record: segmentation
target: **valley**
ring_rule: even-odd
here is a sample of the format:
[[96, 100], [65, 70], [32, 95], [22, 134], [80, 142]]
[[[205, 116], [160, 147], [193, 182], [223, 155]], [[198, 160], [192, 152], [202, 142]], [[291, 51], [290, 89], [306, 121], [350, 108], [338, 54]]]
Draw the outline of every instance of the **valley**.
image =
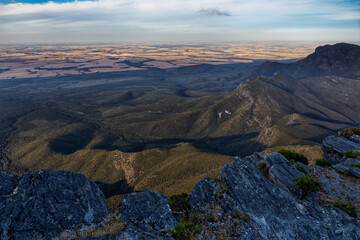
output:
[[245, 156], [270, 147], [305, 144], [317, 145], [327, 136], [348, 127], [360, 127], [360, 109], [359, 50], [360, 46], [349, 44], [337, 44], [319, 48], [311, 55], [302, 60], [290, 63], [269, 62], [257, 63], [241, 63], [214, 65], [204, 64], [174, 68], [151, 68], [138, 71], [104, 72], [77, 75], [6, 79], [0, 80], [1, 170], [20, 174], [39, 169], [45, 168], [80, 172], [98, 183], [108, 197], [134, 191], [152, 189], [169, 195], [190, 191], [199, 179], [206, 177], [217, 177], [224, 164], [232, 161], [232, 156]]

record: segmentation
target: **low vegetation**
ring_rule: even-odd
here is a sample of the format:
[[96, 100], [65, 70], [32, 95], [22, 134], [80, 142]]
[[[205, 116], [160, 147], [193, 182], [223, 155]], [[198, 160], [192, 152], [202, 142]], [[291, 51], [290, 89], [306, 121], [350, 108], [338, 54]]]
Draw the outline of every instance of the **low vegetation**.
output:
[[350, 164], [350, 167], [356, 167], [360, 168], [360, 164]]
[[281, 149], [277, 152], [281, 154], [291, 162], [300, 162], [306, 165], [308, 165], [308, 159], [302, 154], [297, 153], [286, 149]]
[[305, 170], [304, 166], [298, 164], [296, 167], [298, 171], [302, 172], [302, 173], [306, 174], [306, 170]]
[[168, 199], [168, 203], [174, 215], [180, 217], [180, 219], [185, 220], [187, 220], [189, 217], [191, 208], [189, 196], [187, 193], [181, 193], [183, 194], [173, 195]]
[[357, 154], [354, 152], [350, 150], [345, 153], [345, 158], [357, 158]]
[[297, 188], [301, 190], [305, 195], [307, 195], [312, 192], [316, 192], [316, 191], [320, 190], [321, 184], [320, 182], [316, 180], [312, 177], [306, 176], [300, 176], [299, 178], [295, 178], [293, 181], [295, 182]]
[[201, 232], [202, 230], [202, 225], [200, 224], [195, 224], [191, 222], [180, 222], [176, 224], [173, 231], [171, 232], [171, 236], [177, 240], [186, 240], [191, 239]]
[[241, 219], [241, 220], [249, 223], [251, 221], [250, 216], [246, 213], [238, 210], [234, 210], [232, 213], [233, 216], [237, 218]]
[[344, 130], [340, 132], [339, 136], [346, 137], [344, 138], [349, 138], [354, 135], [360, 135], [360, 128], [347, 128], [349, 129], [344, 129]]
[[265, 162], [260, 162], [258, 165], [258, 167], [262, 174], [268, 179], [269, 179], [269, 171], [268, 173], [269, 168], [267, 166]]
[[318, 159], [316, 161], [316, 165], [324, 167], [328, 167], [332, 165], [331, 161], [323, 158]]
[[349, 203], [345, 203], [340, 201], [337, 201], [333, 203], [333, 207], [334, 206], [342, 210], [348, 214], [350, 216], [355, 218], [357, 215], [356, 211], [357, 211], [355, 206], [353, 204]]

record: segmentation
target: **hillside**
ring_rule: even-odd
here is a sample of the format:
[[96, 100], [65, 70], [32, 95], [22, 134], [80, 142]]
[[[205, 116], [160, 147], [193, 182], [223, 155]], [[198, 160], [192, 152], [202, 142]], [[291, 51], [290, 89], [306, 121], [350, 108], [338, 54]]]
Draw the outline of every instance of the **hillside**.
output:
[[[246, 156], [254, 152], [277, 146], [305, 144], [320, 144], [322, 138], [339, 130], [360, 124], [360, 109], [359, 102], [360, 80], [329, 75], [338, 68], [347, 74], [356, 74], [357, 54], [353, 55], [358, 46], [343, 44], [337, 44], [332, 46], [319, 47], [316, 52], [295, 64], [316, 62], [322, 66], [330, 56], [337, 57], [319, 76], [298, 79], [283, 73], [276, 73], [267, 78], [252, 76], [251, 71], [260, 66], [234, 65], [201, 65], [164, 70], [154, 69], [116, 73], [104, 73], [75, 76], [4, 80], [0, 81], [0, 170], [20, 174], [44, 168], [59, 170], [78, 171], [95, 181], [104, 189], [117, 189], [117, 195], [133, 190], [154, 189], [162, 193], [171, 194], [190, 191], [197, 181], [204, 177], [219, 177], [218, 172], [234, 156]], [[342, 55], [337, 52], [347, 46], [351, 49]], [[348, 61], [355, 61], [345, 69]], [[290, 64], [280, 63], [284, 67]], [[250, 74], [251, 78], [243, 79]]]
[[360, 89], [360, 81], [336, 77], [315, 77], [298, 80], [277, 72], [273, 77], [268, 79], [260, 77], [250, 79], [241, 84], [236, 90], [226, 95], [223, 99], [207, 109], [195, 123], [196, 135], [205, 132], [211, 136], [230, 135], [238, 135], [252, 133], [258, 133], [255, 141], [268, 146], [301, 143], [319, 142], [329, 132], [352, 126], [358, 126], [360, 121], [360, 97], [358, 93]]
[[276, 72], [282, 72], [298, 79], [316, 76], [330, 75], [356, 79], [360, 79], [360, 46], [352, 44], [342, 43], [337, 43], [339, 44], [321, 46], [316, 48], [314, 53], [301, 60], [294, 63], [280, 63], [268, 61], [255, 68], [249, 75], [258, 75], [266, 77], [270, 77]]

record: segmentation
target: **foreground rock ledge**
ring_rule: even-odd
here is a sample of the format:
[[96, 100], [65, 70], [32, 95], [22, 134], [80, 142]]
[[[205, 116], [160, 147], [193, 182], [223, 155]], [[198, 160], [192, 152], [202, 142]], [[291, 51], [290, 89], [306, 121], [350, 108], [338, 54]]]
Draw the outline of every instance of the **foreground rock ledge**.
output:
[[[358, 159], [346, 159], [343, 154], [349, 146], [355, 150], [359, 146], [357, 142], [341, 138], [329, 137], [324, 140], [325, 157], [336, 164], [328, 168], [304, 166], [305, 173], [301, 172], [283, 156], [277, 152], [266, 156], [257, 153], [247, 158], [236, 157], [233, 164], [227, 164], [221, 172], [221, 180], [206, 178], [198, 182], [190, 195], [191, 211], [197, 213], [203, 227], [201, 233], [196, 235], [196, 239], [290, 239], [330, 239], [360, 239], [360, 219], [351, 217], [338, 208], [332, 206], [324, 207], [318, 203], [324, 198], [338, 199], [345, 202], [350, 201], [359, 208], [360, 188], [358, 180], [348, 181], [347, 177], [339, 173], [339, 169], [349, 169], [349, 173], [358, 167], [349, 167], [352, 163], [357, 163]], [[75, 232], [80, 229], [89, 229], [96, 225], [101, 226], [105, 217], [112, 213], [106, 206], [104, 196], [95, 183], [86, 179], [82, 174], [70, 172], [46, 170], [40, 170], [21, 176], [12, 175], [4, 172], [0, 173], [0, 239], [64, 239], [59, 237], [64, 232]], [[99, 234], [96, 238], [86, 237], [82, 239], [114, 239], [118, 240], [123, 239], [173, 239], [169, 234], [179, 219], [174, 216], [167, 202], [168, 197], [153, 191], [126, 194], [120, 204], [117, 217], [125, 227], [116, 232]], [[322, 183], [323, 189], [318, 193], [312, 193], [304, 197], [291, 180], [305, 174], [315, 176]], [[260, 161], [268, 166], [268, 174], [264, 174], [258, 168]], [[75, 239], [70, 234], [66, 239]]]
[[2, 172], [0, 174], [0, 233], [1, 239], [50, 239], [56, 236], [62, 231], [68, 229], [77, 229], [100, 223], [109, 213], [108, 207], [106, 205], [104, 196], [95, 183], [86, 179], [82, 174], [71, 172], [47, 170], [40, 170], [21, 176], [17, 176]]

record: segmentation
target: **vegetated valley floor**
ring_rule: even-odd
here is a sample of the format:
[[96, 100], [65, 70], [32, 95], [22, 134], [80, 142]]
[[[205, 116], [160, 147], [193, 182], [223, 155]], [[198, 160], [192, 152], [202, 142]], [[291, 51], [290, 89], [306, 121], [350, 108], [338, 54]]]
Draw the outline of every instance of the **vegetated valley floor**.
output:
[[[25, 79], [0, 80], [0, 158], [1, 170], [17, 173], [23, 173], [41, 168], [60, 169], [80, 172], [100, 184], [107, 198], [136, 190], [152, 189], [168, 195], [190, 191], [197, 181], [205, 177], [217, 177], [224, 164], [231, 161], [234, 155], [245, 156], [269, 146], [292, 144], [314, 144], [327, 135], [345, 127], [354, 126], [360, 122], [358, 99], [359, 81], [336, 77], [320, 77], [315, 80], [319, 86], [313, 84], [314, 79], [297, 80], [285, 75], [274, 75], [272, 79], [256, 78], [245, 81], [251, 75], [253, 66], [243, 64], [217, 66], [205, 65], [167, 69], [154, 68], [143, 71], [89, 74], [72, 76]], [[341, 83], [348, 98], [345, 102], [353, 102], [354, 106], [339, 109], [344, 105], [329, 94], [336, 89], [336, 83]], [[309, 91], [310, 85], [317, 89]]]

